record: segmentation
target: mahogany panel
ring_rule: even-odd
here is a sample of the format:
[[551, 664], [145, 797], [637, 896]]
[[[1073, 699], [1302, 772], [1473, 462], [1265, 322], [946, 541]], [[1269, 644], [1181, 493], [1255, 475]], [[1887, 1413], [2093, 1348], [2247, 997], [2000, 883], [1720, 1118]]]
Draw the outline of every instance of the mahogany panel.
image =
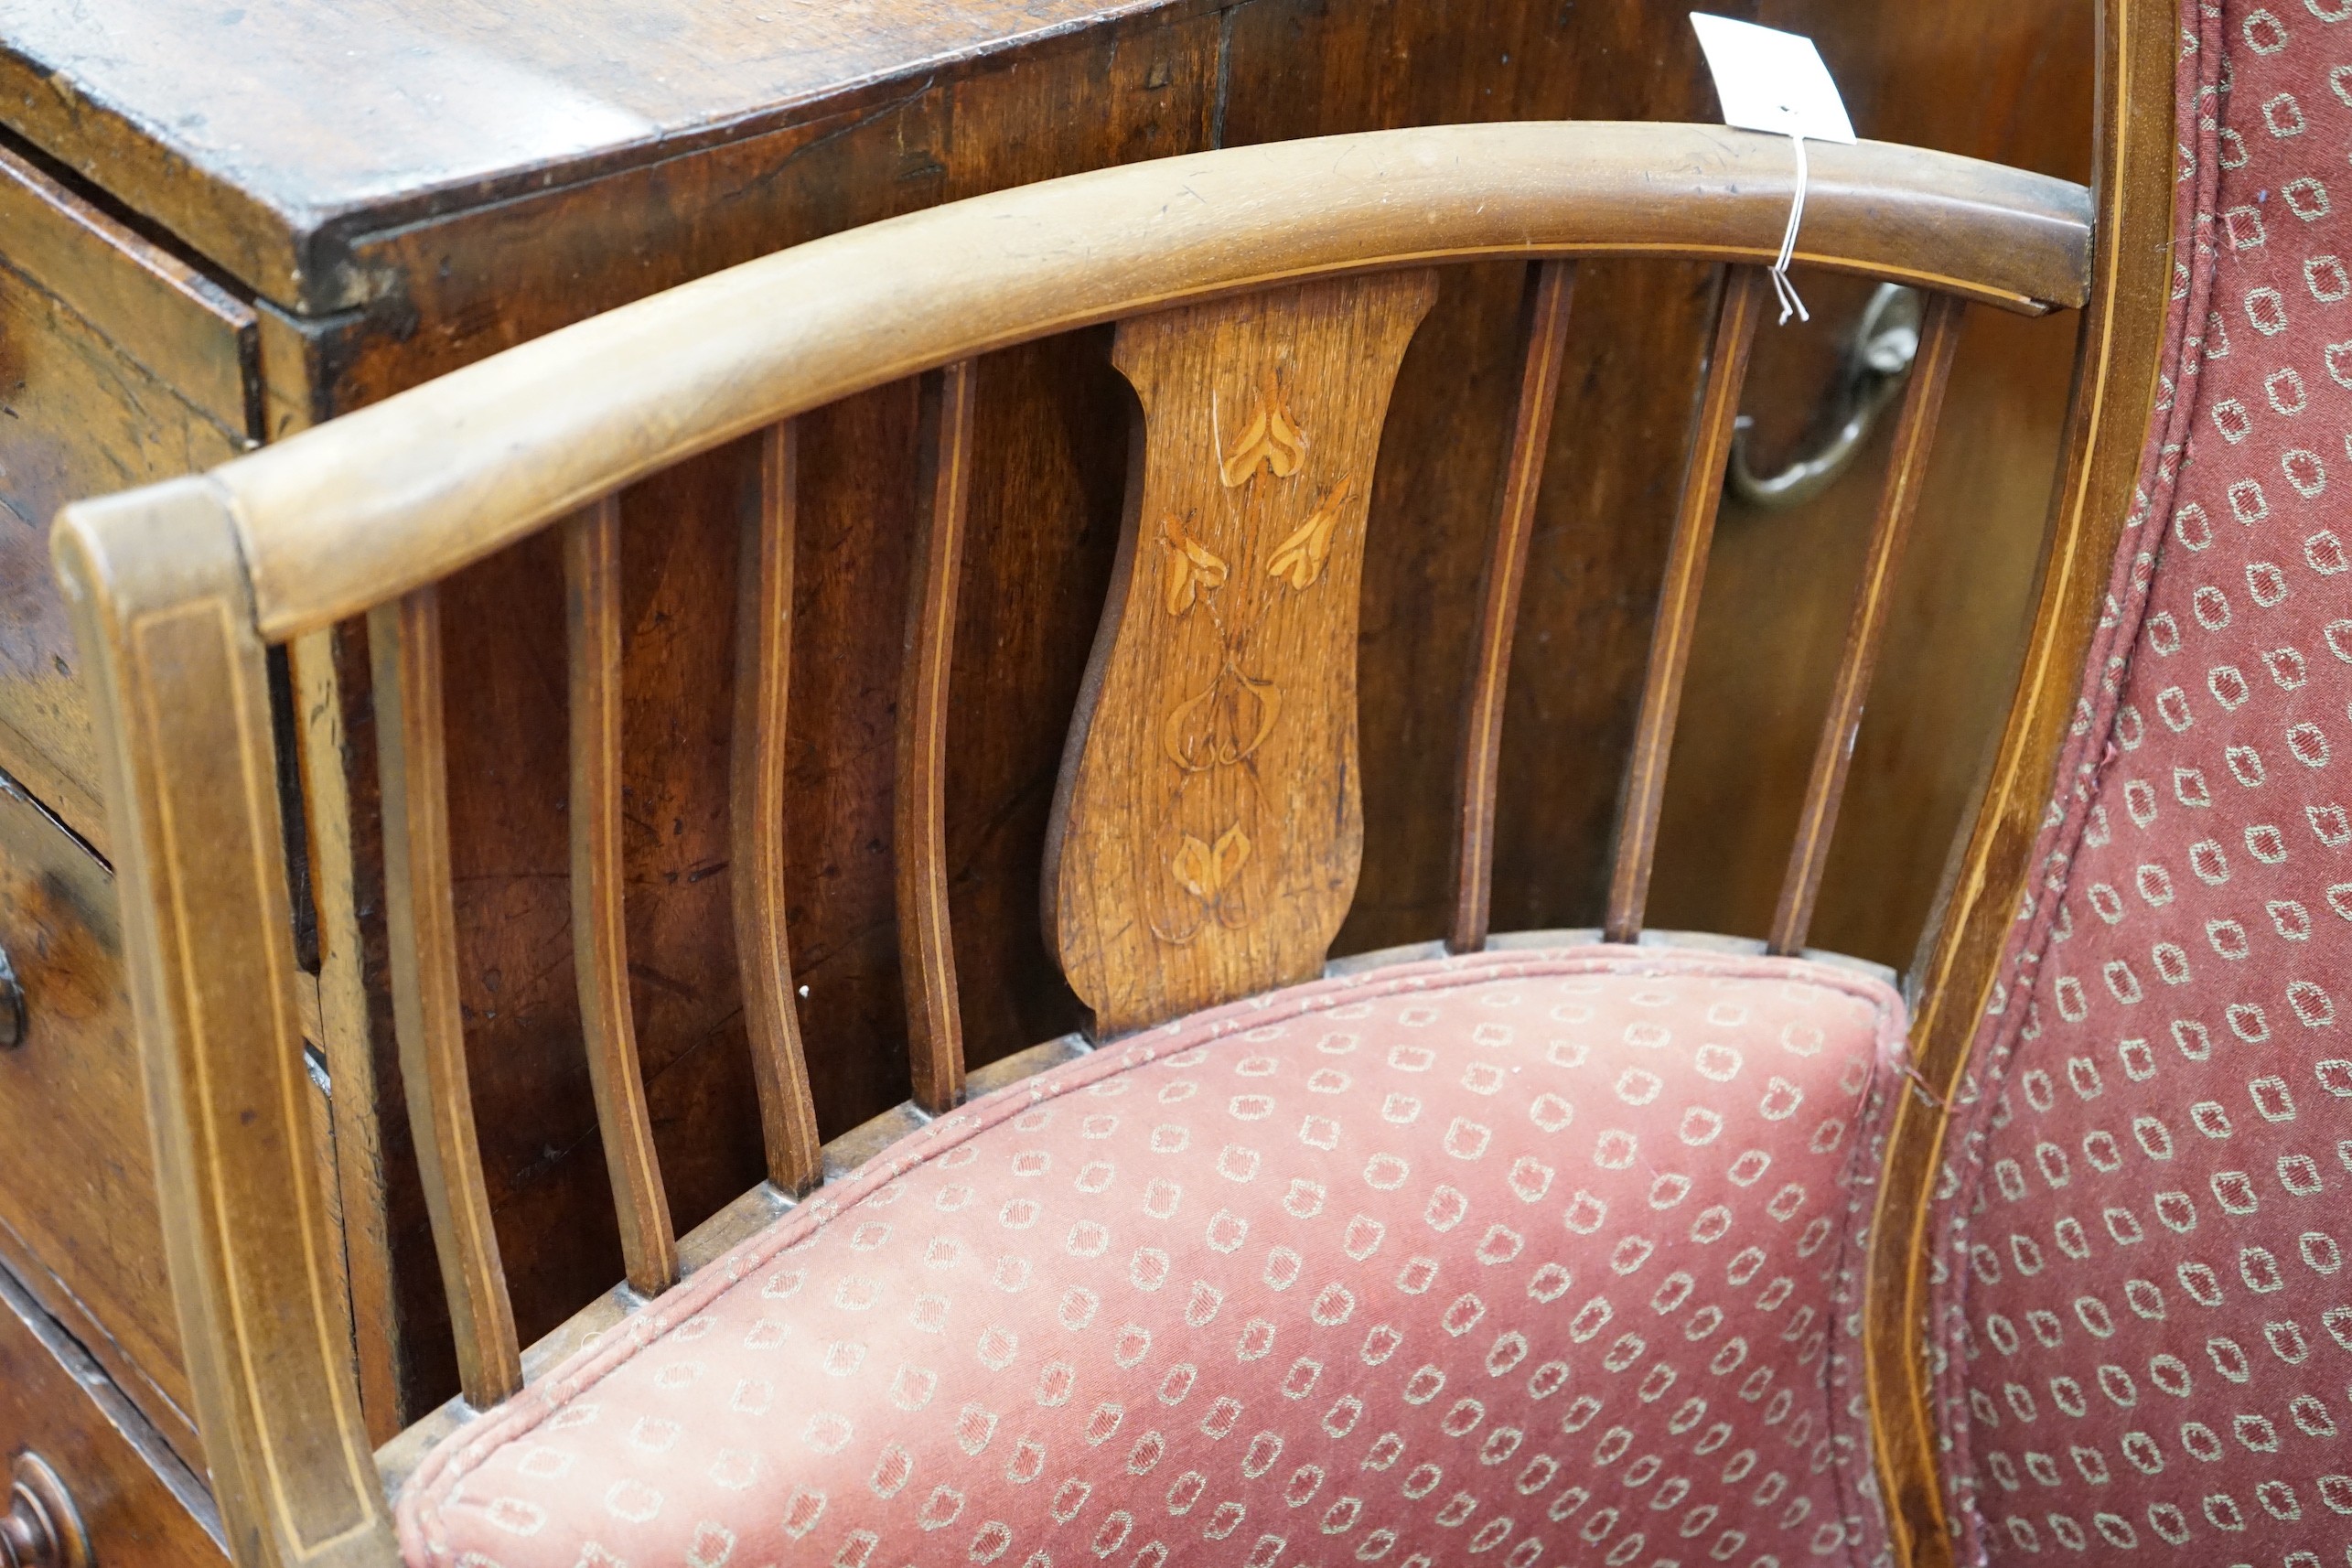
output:
[[[894, 791], [896, 713], [913, 564], [905, 544], [916, 527], [918, 389], [907, 381], [801, 419], [801, 499], [793, 598], [802, 655], [793, 662], [787, 792], [799, 808], [787, 823], [789, 924], [820, 1134], [830, 1140], [908, 1098], [911, 1089], [896, 916]], [[969, 940], [976, 922], [964, 905], [950, 904], [954, 927]], [[1034, 897], [1012, 916], [1034, 929]], [[979, 967], [959, 953], [959, 972]], [[951, 715], [950, 755], [960, 743]], [[949, 822], [960, 816], [951, 794]]]
[[1949, 377], [1962, 305], [1949, 296], [1936, 296], [1926, 306], [1913, 372], [1901, 405], [1886, 473], [1828, 711], [1820, 733], [1767, 946], [1774, 954], [1798, 954], [1805, 946], [1849, 775], [1852, 754], [1889, 624], [1894, 582], [1900, 570]]
[[477, 1102], [467, 1058], [449, 800], [446, 660], [440, 589], [428, 586], [371, 611], [369, 628], [383, 806], [387, 925], [392, 954], [391, 997], [407, 1103], [466, 1397], [479, 1408], [494, 1403], [521, 1389], [519, 1352], [509, 1288], [483, 1180]]
[[948, 861], [968, 1070], [1080, 1027], [1084, 1012], [1048, 951], [1038, 905], [1048, 818], [1066, 736], [1109, 585], [1121, 519], [1133, 392], [1109, 361], [1111, 329], [1100, 328], [987, 357], [980, 362], [974, 467], [957, 633], [948, 756]]
[[[972, 71], [1027, 67], [1074, 31], [1090, 51], [1122, 20], [1194, 16], [1205, 0], [891, 0], [854, 6], [699, 4], [693, 0], [583, 0], [560, 7], [403, 4], [403, 0], [328, 0], [297, 10], [214, 6], [197, 0], [91, 0], [70, 13], [31, 6], [12, 14], [0, 46], [0, 120], [181, 235], [260, 295], [315, 314], [349, 308], [381, 296], [384, 275], [366, 252], [370, 237], [550, 188], [576, 188], [612, 169], [640, 170], [849, 103], [866, 109], [953, 86]], [[550, 230], [558, 245], [581, 242], [581, 227]]]
[[1766, 275], [1758, 267], [1726, 268], [1695, 430], [1685, 466], [1644, 681], [1640, 710], [1627, 766], [1625, 797], [1616, 834], [1605, 930], [1612, 942], [1634, 942], [1642, 926], [1657, 843], [1657, 828], [1689, 655], [1743, 383], [1763, 304]]
[[[358, 315], [309, 323], [262, 306], [274, 430], [357, 406], [612, 304], [800, 240], [1004, 185], [1205, 145], [1216, 89], [1217, 20], [1182, 14], [1121, 23], [1043, 48], [1022, 72], [944, 75], [853, 112], [711, 148], [703, 156], [550, 190], [365, 242], [366, 264], [411, 280], [403, 298]], [[494, 1212], [521, 1332], [534, 1337], [618, 1277], [619, 1255], [581, 1046], [566, 885], [560, 560], [529, 544], [453, 579], [445, 602], [471, 607], [451, 656], [452, 798], [468, 1031]], [[1116, 527], [1124, 427], [1099, 334], [994, 357], [983, 367], [982, 449], [973, 472], [972, 566], [950, 683], [974, 699], [950, 715], [948, 828], [950, 899], [974, 1066], [1072, 1028], [1077, 1006], [1047, 960], [1036, 914], [1044, 815]], [[641, 1062], [671, 1211], [682, 1232], [757, 1179], [763, 1165], [729, 911], [728, 761], [734, 682], [733, 619], [739, 521], [757, 486], [748, 446], [701, 457], [624, 497], [626, 812], [628, 949]], [[905, 1099], [908, 1087], [892, 884], [891, 742], [913, 498], [914, 403], [911, 386], [878, 391], [803, 421], [785, 782], [788, 937], [821, 1135], [836, 1135]], [[453, 1386], [412, 1160], [397, 1126], [385, 1138], [407, 1416], [437, 1402]], [[378, 1005], [384, 994], [371, 846], [360, 831], [353, 884]], [[356, 824], [371, 817], [363, 673], [349, 749]], [[379, 1113], [402, 1121], [396, 1085]]]

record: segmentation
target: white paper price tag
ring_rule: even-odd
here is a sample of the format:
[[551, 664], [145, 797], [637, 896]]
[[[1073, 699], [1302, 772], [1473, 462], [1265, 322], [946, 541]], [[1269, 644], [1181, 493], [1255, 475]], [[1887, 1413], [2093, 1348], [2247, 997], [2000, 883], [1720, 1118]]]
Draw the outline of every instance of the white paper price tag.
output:
[[1801, 319], [1810, 318], [1787, 274], [1801, 220], [1806, 185], [1805, 139], [1853, 143], [1857, 140], [1836, 85], [1810, 38], [1713, 15], [1693, 12], [1691, 16], [1715, 85], [1727, 125], [1791, 136], [1796, 159], [1797, 187], [1779, 255], [1771, 272], [1784, 323], [1792, 312]]
[[1716, 87], [1725, 123], [1734, 127], [1848, 144], [1857, 140], [1835, 82], [1810, 38], [1712, 15], [1693, 13], [1690, 16]]

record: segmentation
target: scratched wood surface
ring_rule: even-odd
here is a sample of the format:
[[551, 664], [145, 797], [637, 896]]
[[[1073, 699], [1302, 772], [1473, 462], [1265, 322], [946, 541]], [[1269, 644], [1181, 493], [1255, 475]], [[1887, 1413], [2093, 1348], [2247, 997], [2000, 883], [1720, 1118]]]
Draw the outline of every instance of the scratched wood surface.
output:
[[719, 142], [806, 123], [814, 110], [891, 105], [988, 64], [1020, 59], [1072, 30], [1210, 9], [1204, 0], [923, 0], [840, 7], [773, 0], [592, 0], [585, 5], [413, 5], [395, 0], [336, 0], [292, 10], [137, 0], [90, 0], [71, 9], [17, 4], [0, 12], [0, 120], [185, 237], [254, 292], [314, 315], [361, 304], [372, 293], [367, 239], [459, 209], [661, 161]]
[[59, 507], [79, 497], [210, 466], [236, 454], [247, 432], [247, 381], [255, 331], [253, 311], [187, 263], [116, 221], [7, 148], [0, 147], [0, 766], [102, 850], [107, 841], [95, 738], [64, 610], [46, 564], [49, 521]]
[[1355, 641], [1366, 515], [1391, 381], [1437, 286], [1434, 274], [1418, 272], [1304, 285], [1135, 319], [1120, 326], [1112, 358], [1139, 396], [1141, 424], [1111, 598], [1071, 728], [1044, 869], [1047, 927], [1065, 972], [1104, 1036], [1316, 975], [1352, 897], [1363, 845], [1356, 731]]

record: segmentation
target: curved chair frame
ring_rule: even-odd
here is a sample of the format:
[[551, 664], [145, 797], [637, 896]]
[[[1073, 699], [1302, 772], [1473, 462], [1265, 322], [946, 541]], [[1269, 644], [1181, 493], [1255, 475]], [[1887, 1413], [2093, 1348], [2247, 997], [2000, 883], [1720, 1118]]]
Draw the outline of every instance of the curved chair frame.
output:
[[[1650, 124], [1495, 124], [1346, 135], [1134, 165], [972, 199], [802, 245], [586, 321], [196, 478], [67, 509], [55, 544], [100, 711], [173, 1282], [214, 1484], [241, 1564], [394, 1563], [384, 1491], [424, 1444], [639, 1298], [619, 1290], [526, 1355], [518, 1351], [481, 1187], [454, 993], [434, 582], [538, 529], [568, 518], [576, 735], [609, 740], [612, 544], [619, 487], [732, 438], [765, 428], [769, 499], [788, 510], [794, 414], [924, 371], [944, 518], [967, 450], [973, 355], [1083, 326], [1308, 277], [1501, 256], [1538, 260], [1528, 391], [1555, 372], [1570, 258], [1596, 255], [1713, 259], [1732, 268], [1637, 749], [1637, 776], [1608, 934], [1634, 939], [1691, 617], [1757, 293], [1754, 267], [1775, 256], [1791, 194], [1787, 145], [1739, 131]], [[1869, 1370], [1884, 1486], [1908, 1562], [1948, 1560], [1922, 1370], [1919, 1236], [1948, 1094], [2004, 940], [2154, 401], [2171, 234], [2170, 16], [2151, 0], [2105, 0], [2099, 189], [1888, 145], [1816, 147], [1799, 261], [2024, 312], [2087, 306], [2065, 466], [2022, 683], [1980, 811], [1914, 978], [1919, 1081], [1892, 1140], [1870, 1285]], [[365, 611], [376, 665], [398, 1034], [468, 1399], [371, 1453], [331, 1278], [338, 1258], [311, 1156], [264, 650]], [[645, 1133], [625, 1004], [584, 1006], [633, 1286], [650, 1294], [906, 1124], [888, 1117], [819, 1152], [782, 965], [780, 904], [738, 894], [738, 944], [776, 962], [752, 1001], [772, 1179], [687, 1238], [671, 1239]], [[740, 860], [780, 873], [780, 852], [741, 822], [776, 811], [781, 656], [758, 621], [786, 569], [746, 537], [741, 725], [761, 739], [736, 768]], [[585, 990], [616, 967], [618, 892], [585, 809], [574, 841]], [[1532, 476], [1508, 472], [1476, 694], [1498, 694], [1517, 581], [1509, 521]], [[1461, 947], [1486, 940], [1477, 756], [1466, 756]], [[912, 625], [929, 639], [953, 621], [953, 529], [918, 542], [928, 595]], [[1832, 724], [1857, 722], [1872, 637], [1856, 631]], [[917, 1058], [951, 1101], [963, 1066], [952, 1031]], [[575, 739], [574, 789], [598, 802], [618, 786]], [[1910, 460], [1891, 485], [1881, 534], [1898, 539]], [[986, 1075], [998, 1081], [1069, 1054], [1052, 1043]], [[1841, 765], [1808, 819], [1824, 846]], [[922, 747], [902, 747], [902, 784], [926, 782]], [[1774, 945], [1800, 946], [1809, 887]], [[918, 706], [944, 700], [909, 674]]]

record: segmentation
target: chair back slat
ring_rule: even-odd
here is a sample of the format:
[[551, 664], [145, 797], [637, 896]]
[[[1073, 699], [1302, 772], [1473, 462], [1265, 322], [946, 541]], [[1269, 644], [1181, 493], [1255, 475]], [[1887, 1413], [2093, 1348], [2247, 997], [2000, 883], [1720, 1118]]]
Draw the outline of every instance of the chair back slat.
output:
[[569, 708], [569, 778], [570, 886], [575, 982], [597, 1119], [614, 1198], [628, 1282], [641, 1294], [658, 1294], [679, 1278], [675, 1240], [639, 1065], [628, 977], [622, 835], [622, 748], [620, 513], [618, 497], [609, 496], [586, 507], [564, 524]]
[[405, 1097], [456, 1346], [461, 1387], [467, 1402], [484, 1409], [518, 1392], [522, 1383], [517, 1335], [484, 1180], [465, 1054], [447, 811], [442, 645], [437, 589], [428, 585], [371, 610], [368, 625], [382, 805], [387, 919], [394, 1017]]
[[964, 529], [970, 497], [976, 362], [966, 359], [925, 376], [922, 380], [918, 515], [897, 727], [895, 818], [897, 915], [914, 1101], [934, 1114], [951, 1108], [962, 1099], [965, 1062], [950, 913], [945, 822], [948, 704]]
[[1520, 391], [1498, 489], [1496, 521], [1480, 589], [1481, 605], [1460, 748], [1455, 819], [1455, 900], [1447, 946], [1457, 953], [1482, 950], [1489, 929], [1498, 766], [1508, 676], [1526, 563], [1565, 349], [1576, 263], [1560, 259], [1533, 266], [1520, 313]]
[[1725, 272], [1694, 438], [1679, 498], [1623, 796], [1605, 922], [1608, 940], [1630, 943], [1640, 932], [1654, 862], [1666, 776], [1704, 575], [1744, 380], [1767, 288], [1766, 272], [1754, 266], [1733, 265]]
[[1202, 1007], [1315, 976], [1348, 908], [1361, 865], [1362, 822], [1356, 759], [1356, 634], [1368, 506], [1390, 392], [1408, 342], [1434, 295], [1435, 275], [1426, 270], [1319, 281], [1128, 319], [1120, 325], [1112, 357], [1141, 399], [1119, 559], [1066, 748], [1046, 857], [1047, 934], [1074, 990], [1094, 1011], [1098, 1038], [1131, 1031]]
[[785, 834], [786, 776], [784, 746], [790, 671], [792, 592], [798, 489], [798, 424], [785, 420], [767, 428], [761, 437], [757, 503], [743, 520], [738, 562], [734, 714], [730, 761], [730, 867], [734, 940], [761, 1118], [767, 1179], [787, 1193], [805, 1193], [822, 1178], [822, 1159], [812, 1097], [800, 1034], [787, 932]]
[[1894, 435], [1890, 458], [1829, 707], [1818, 742], [1794, 843], [1767, 942], [1774, 954], [1795, 954], [1803, 948], [1814, 910], [1858, 732], [1893, 602], [1894, 585], [1920, 492], [1965, 306], [1952, 295], [1934, 295], [1926, 303], [1917, 350]]

